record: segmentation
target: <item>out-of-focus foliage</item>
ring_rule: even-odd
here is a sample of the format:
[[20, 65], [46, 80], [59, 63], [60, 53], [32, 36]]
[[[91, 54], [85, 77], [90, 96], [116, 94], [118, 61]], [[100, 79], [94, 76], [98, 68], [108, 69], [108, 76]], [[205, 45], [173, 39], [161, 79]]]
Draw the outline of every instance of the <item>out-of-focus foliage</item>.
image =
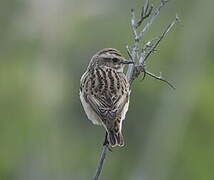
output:
[[[82, 0], [6, 0], [1, 2], [0, 11], [0, 123], [0, 180], [81, 180], [92, 179], [99, 157], [104, 136], [104, 129], [93, 125], [88, 121], [79, 101], [79, 80], [93, 54], [104, 47], [113, 47], [118, 49], [126, 55], [125, 45], [133, 42], [130, 30], [130, 9], [134, 7], [139, 11], [144, 0], [118, 0], [114, 1]], [[213, 95], [214, 89], [214, 35], [213, 11], [214, 1], [210, 0], [179, 0], [171, 2], [165, 7], [145, 39], [145, 41], [160, 34], [163, 30], [174, 18], [177, 12], [182, 21], [163, 41], [157, 52], [148, 60], [148, 68], [154, 72], [162, 71], [164, 76], [172, 82], [177, 88], [174, 92], [165, 85], [148, 77], [144, 81], [136, 80], [132, 89], [130, 108], [124, 125], [125, 147], [113, 149], [113, 153], [109, 153], [101, 176], [103, 180], [115, 179], [128, 180], [209, 180], [214, 178], [214, 99]], [[159, 0], [153, 0], [154, 4], [158, 4]]]

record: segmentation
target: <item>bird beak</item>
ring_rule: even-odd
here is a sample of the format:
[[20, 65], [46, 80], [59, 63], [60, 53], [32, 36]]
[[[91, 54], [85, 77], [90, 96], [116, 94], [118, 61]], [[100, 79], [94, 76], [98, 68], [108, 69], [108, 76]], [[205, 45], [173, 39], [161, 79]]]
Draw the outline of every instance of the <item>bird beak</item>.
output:
[[134, 61], [130, 60], [124, 60], [126, 59], [122, 60], [122, 63], [125, 64], [134, 64]]

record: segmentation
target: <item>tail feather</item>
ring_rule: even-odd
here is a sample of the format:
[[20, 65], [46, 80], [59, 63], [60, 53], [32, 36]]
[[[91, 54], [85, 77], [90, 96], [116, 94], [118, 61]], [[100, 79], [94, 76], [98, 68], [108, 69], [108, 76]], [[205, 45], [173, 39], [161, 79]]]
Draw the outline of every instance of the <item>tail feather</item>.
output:
[[109, 131], [108, 134], [108, 140], [110, 144], [112, 147], [119, 146], [123, 146], [124, 145], [124, 141], [122, 133], [120, 132]]

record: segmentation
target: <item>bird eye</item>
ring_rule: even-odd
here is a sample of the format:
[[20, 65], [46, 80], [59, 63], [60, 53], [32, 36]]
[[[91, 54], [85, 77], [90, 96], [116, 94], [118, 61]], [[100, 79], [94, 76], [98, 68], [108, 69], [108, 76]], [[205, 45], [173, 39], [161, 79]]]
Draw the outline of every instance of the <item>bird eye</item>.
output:
[[117, 58], [113, 58], [112, 60], [114, 63], [118, 62], [118, 59]]

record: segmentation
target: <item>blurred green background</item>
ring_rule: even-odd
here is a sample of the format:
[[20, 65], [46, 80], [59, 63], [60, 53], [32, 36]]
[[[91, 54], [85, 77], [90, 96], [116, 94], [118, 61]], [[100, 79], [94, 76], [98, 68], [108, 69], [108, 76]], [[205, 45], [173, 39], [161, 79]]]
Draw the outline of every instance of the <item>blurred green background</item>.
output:
[[[143, 4], [144, 0], [107, 0], [6, 0], [1, 2], [0, 13], [0, 153], [0, 180], [83, 180], [92, 179], [95, 171], [102, 147], [104, 136], [104, 129], [93, 125], [87, 119], [79, 100], [79, 79], [85, 70], [92, 55], [102, 48], [109, 47], [117, 48], [127, 57], [125, 45], [133, 43], [130, 28], [130, 9], [134, 7], [139, 11]], [[182, 22], [172, 30], [162, 42], [157, 53], [150, 57], [147, 64], [150, 71], [158, 73], [159, 71], [176, 86], [175, 92], [165, 84], [148, 77], [143, 81], [139, 79], [133, 84], [129, 111], [125, 120], [123, 132], [125, 139], [126, 146], [122, 148], [114, 148], [113, 153], [109, 152], [101, 175], [101, 180], [214, 180], [214, 60], [214, 16], [213, 12], [214, 0], [172, 0], [162, 11], [144, 40], [145, 41], [160, 34], [163, 30], [174, 18], [177, 12]], [[158, 4], [160, 0], [153, 0], [153, 4]]]

